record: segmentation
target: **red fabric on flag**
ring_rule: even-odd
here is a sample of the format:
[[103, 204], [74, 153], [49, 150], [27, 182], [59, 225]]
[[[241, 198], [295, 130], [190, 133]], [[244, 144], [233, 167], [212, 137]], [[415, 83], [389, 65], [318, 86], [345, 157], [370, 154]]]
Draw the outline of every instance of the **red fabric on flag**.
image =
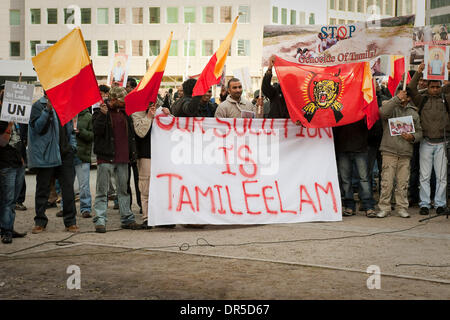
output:
[[[389, 75], [388, 82], [388, 89], [392, 96], [394, 96], [397, 88], [399, 84], [404, 78], [405, 66], [405, 62], [404, 57], [398, 58], [391, 57], [396, 60], [394, 60], [393, 65], [391, 62], [391, 69], [393, 66], [394, 70], [391, 70], [391, 74]], [[407, 78], [407, 84], [411, 81], [411, 77], [408, 71]]]
[[221, 79], [220, 75], [217, 79], [214, 73], [215, 67], [217, 63], [217, 58], [215, 53], [211, 58], [206, 66], [200, 75], [194, 88], [192, 96], [204, 95], [209, 89], [211, 86], [219, 83]]
[[138, 92], [137, 87], [125, 97], [126, 111], [127, 114], [130, 115], [135, 112], [147, 110], [150, 102], [156, 102], [157, 96], [164, 73], [165, 72], [155, 72], [151, 79], [143, 89]]
[[366, 116], [368, 129], [379, 119], [375, 88], [368, 63], [364, 62], [331, 66], [320, 66], [302, 65], [284, 60], [276, 56], [274, 65], [288, 109], [292, 122], [300, 121], [303, 126], [310, 128], [321, 128], [346, 125], [360, 120]]
[[102, 100], [102, 99], [91, 63], [81, 70], [79, 74], [60, 84], [46, 91], [47, 95], [60, 119], [61, 125], [64, 125], [72, 119], [79, 113], [90, 106]]

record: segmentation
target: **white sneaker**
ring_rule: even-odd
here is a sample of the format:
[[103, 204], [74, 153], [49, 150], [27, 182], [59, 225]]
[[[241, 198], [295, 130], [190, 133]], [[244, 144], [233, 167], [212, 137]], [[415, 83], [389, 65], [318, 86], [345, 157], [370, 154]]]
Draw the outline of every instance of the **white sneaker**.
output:
[[379, 211], [376, 216], [379, 218], [384, 218], [388, 216], [390, 214], [385, 211]]
[[404, 209], [400, 209], [399, 211], [398, 209], [398, 215], [403, 218], [409, 218], [410, 216], [408, 212]]

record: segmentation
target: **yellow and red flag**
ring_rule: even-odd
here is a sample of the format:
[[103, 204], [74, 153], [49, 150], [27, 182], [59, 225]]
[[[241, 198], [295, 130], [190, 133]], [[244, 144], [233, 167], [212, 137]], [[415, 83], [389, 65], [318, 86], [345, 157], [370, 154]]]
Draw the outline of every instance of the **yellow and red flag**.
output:
[[[405, 67], [405, 60], [404, 56], [401, 56], [394, 55], [390, 56], [390, 72], [388, 80], [388, 89], [392, 96], [394, 96], [397, 88], [400, 82], [404, 79]], [[411, 79], [411, 78], [408, 72], [407, 79], [407, 85]]]
[[162, 50], [139, 83], [138, 86], [125, 97], [126, 113], [130, 115], [135, 112], [146, 110], [151, 102], [156, 102], [157, 96], [164, 73], [168, 58], [173, 32], [171, 32], [170, 36]]
[[276, 56], [274, 65], [288, 109], [292, 122], [300, 121], [303, 126], [311, 128], [322, 128], [346, 125], [360, 120], [366, 116], [369, 130], [379, 117], [375, 88], [372, 77], [369, 62], [352, 63], [332, 66], [321, 66], [303, 65], [286, 61]]
[[221, 79], [223, 69], [227, 58], [231, 43], [237, 27], [237, 23], [239, 16], [237, 16], [234, 21], [232, 25], [231, 29], [225, 39], [221, 44], [218, 49], [210, 59], [208, 63], [202, 72], [195, 85], [192, 96], [196, 96], [203, 95], [208, 91], [211, 86], [219, 83]]
[[75, 117], [78, 113], [92, 105], [102, 100], [89, 55], [80, 28], [75, 28], [63, 38], [46, 50], [31, 59], [41, 84], [60, 119], [61, 125], [65, 124]]

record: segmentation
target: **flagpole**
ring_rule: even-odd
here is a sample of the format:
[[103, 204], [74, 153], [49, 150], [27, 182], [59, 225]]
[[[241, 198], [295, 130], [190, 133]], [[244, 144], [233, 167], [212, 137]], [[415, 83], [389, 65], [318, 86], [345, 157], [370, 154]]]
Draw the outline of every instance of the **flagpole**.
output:
[[188, 23], [188, 32], [187, 49], [187, 55], [186, 62], [185, 73], [184, 82], [188, 77], [188, 73], [190, 58], [190, 41], [191, 27], [191, 23]]
[[404, 59], [405, 59], [404, 63], [405, 61], [405, 70], [403, 82], [403, 91], [407, 90], [406, 89], [407, 76], [409, 71], [409, 57], [405, 56]]

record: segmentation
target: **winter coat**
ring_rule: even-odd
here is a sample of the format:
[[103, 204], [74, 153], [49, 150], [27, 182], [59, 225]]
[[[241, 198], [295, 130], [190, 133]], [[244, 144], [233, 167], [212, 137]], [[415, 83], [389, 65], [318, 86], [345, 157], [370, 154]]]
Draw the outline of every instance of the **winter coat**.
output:
[[[405, 107], [402, 106], [399, 98], [395, 96], [395, 97], [387, 101], [385, 101], [380, 109], [380, 115], [383, 125], [383, 134], [380, 149], [381, 153], [386, 153], [393, 154], [397, 156], [403, 156], [412, 157], [413, 151], [413, 144], [419, 142], [422, 138], [422, 129], [417, 109], [411, 102]], [[415, 138], [414, 142], [410, 142], [404, 139], [401, 135], [397, 136], [391, 136], [390, 132], [390, 128], [388, 120], [391, 118], [404, 117], [407, 116], [412, 116], [414, 125], [415, 133], [411, 133]]]
[[90, 163], [91, 159], [92, 143], [94, 139], [94, 136], [92, 122], [92, 114], [87, 108], [79, 113], [77, 125], [78, 131], [76, 135], [77, 145], [77, 156], [82, 162], [86, 163]]
[[215, 113], [215, 117], [222, 118], [242, 118], [241, 111], [251, 111], [255, 113], [255, 118], [262, 118], [264, 114], [257, 114], [257, 107], [250, 102], [242, 98], [241, 98], [239, 102], [236, 101], [229, 96], [227, 96], [226, 100], [220, 104], [217, 108]]

